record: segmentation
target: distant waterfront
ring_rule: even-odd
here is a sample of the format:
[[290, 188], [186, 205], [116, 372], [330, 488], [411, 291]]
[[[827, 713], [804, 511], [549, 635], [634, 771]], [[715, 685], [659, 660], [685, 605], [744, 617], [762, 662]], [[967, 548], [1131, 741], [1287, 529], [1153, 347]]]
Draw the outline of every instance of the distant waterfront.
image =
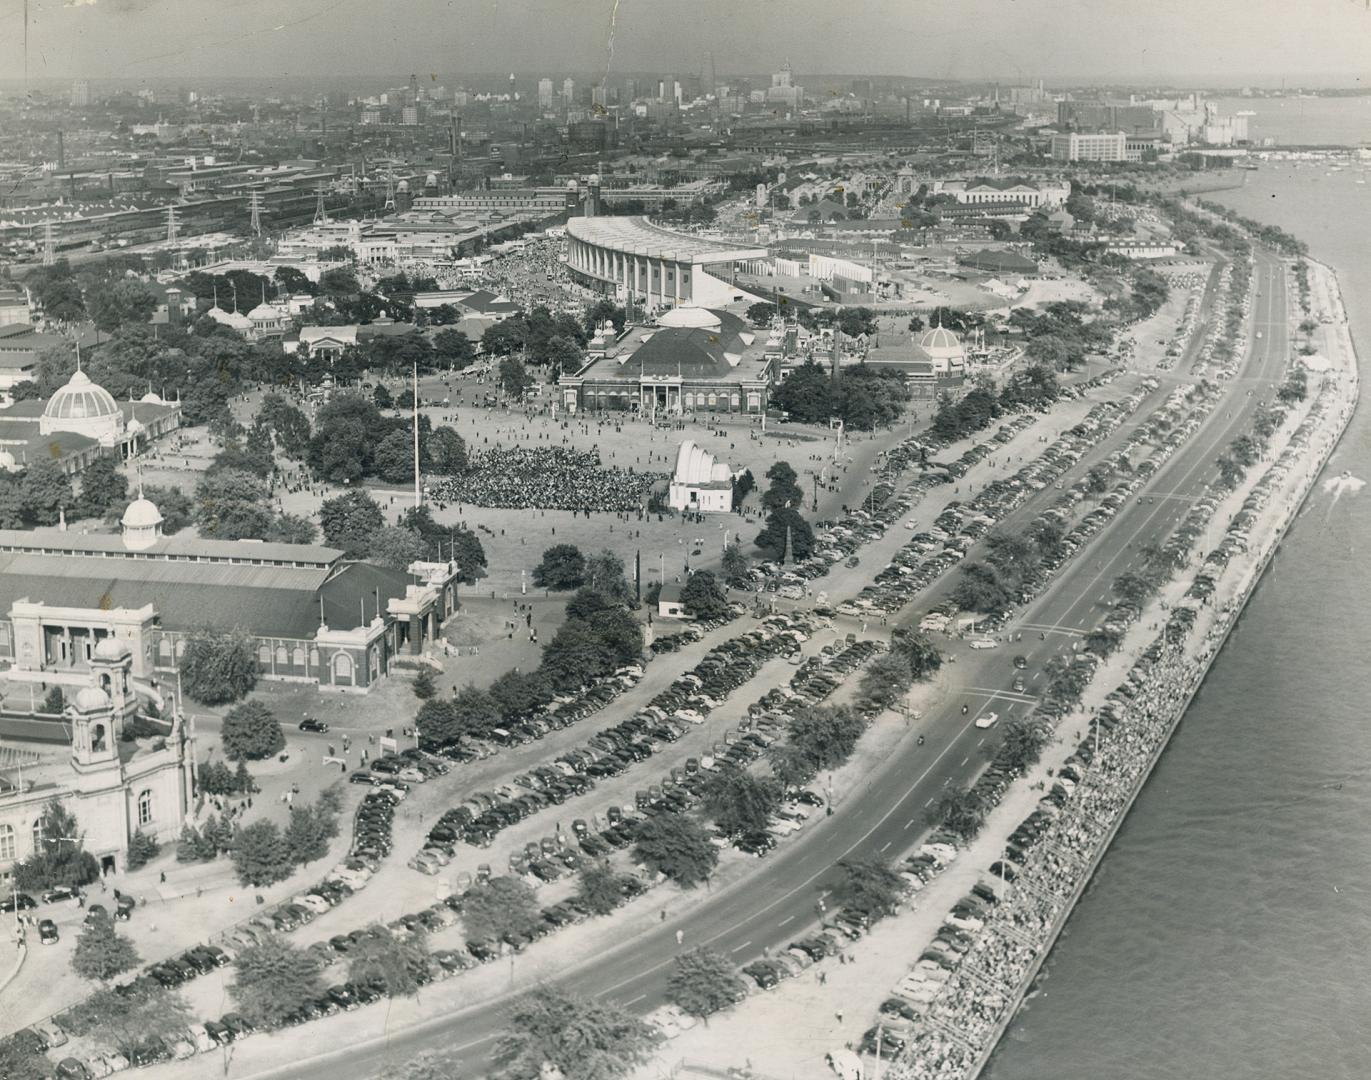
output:
[[1213, 98], [1220, 113], [1230, 114], [1249, 109], [1256, 115], [1249, 117], [1249, 134], [1254, 143], [1271, 136], [1279, 145], [1321, 145], [1332, 144], [1354, 146], [1364, 143], [1371, 144], [1371, 96], [1331, 98]]
[[[1366, 1024], [1366, 944], [1371, 938], [1371, 735], [1364, 708], [1365, 643], [1371, 636], [1371, 607], [1359, 601], [1371, 584], [1363, 553], [1371, 546], [1371, 498], [1318, 493], [1295, 526], [1124, 827], [1050, 961], [1039, 992], [1012, 1026], [985, 1075], [993, 1080], [1128, 1078], [1280, 1080], [1296, 1075], [1360, 1079], [1371, 1056], [1371, 1029]], [[1246, 214], [1290, 229], [1338, 273], [1365, 374], [1371, 339], [1371, 184], [1357, 184], [1358, 170], [1333, 173], [1268, 164], [1239, 190], [1209, 196]], [[1362, 408], [1327, 470], [1371, 476], [1371, 422]], [[1371, 117], [1363, 99], [1307, 101]], [[1298, 141], [1327, 141], [1332, 126]]]

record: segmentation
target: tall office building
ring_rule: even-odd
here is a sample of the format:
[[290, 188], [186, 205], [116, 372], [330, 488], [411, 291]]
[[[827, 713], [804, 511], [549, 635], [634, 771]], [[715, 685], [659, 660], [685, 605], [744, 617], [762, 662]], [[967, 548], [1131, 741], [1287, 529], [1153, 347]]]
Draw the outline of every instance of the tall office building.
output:
[[568, 107], [574, 104], [575, 98], [575, 82], [570, 76], [564, 79], [562, 86], [562, 96], [564, 104]]
[[549, 78], [543, 78], [539, 80], [538, 89], [538, 100], [539, 108], [544, 110], [551, 109], [553, 105], [553, 81]]
[[73, 84], [71, 94], [71, 106], [78, 108], [88, 107], [90, 103], [90, 83], [86, 80], [76, 80]]

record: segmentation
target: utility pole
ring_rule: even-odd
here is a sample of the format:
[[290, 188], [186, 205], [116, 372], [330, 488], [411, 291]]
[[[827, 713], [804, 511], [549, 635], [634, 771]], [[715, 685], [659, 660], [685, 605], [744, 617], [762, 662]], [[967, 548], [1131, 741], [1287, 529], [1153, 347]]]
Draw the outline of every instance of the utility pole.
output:
[[45, 221], [43, 232], [43, 255], [42, 262], [44, 266], [52, 266], [55, 261], [55, 240], [52, 221]]
[[254, 237], [260, 237], [262, 229], [261, 225], [262, 193], [260, 189], [253, 189], [249, 197], [250, 223], [250, 231]]
[[167, 207], [167, 222], [166, 239], [169, 244], [175, 242], [178, 236], [179, 229], [176, 214], [176, 207], [173, 205]]
[[419, 444], [419, 394], [417, 378], [417, 360], [412, 364], [413, 422], [414, 488], [415, 506], [416, 510], [421, 506], [422, 500], [420, 482]]
[[313, 224], [318, 225], [328, 223], [329, 219], [325, 202], [325, 188], [322, 183], [316, 189], [317, 197], [316, 206]]

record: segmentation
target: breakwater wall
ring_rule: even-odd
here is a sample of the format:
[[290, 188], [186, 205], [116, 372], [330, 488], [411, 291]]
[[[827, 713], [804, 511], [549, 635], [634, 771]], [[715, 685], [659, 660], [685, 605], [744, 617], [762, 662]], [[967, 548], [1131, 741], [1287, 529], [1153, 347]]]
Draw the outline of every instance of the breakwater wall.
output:
[[[1281, 546], [1291, 526], [1298, 519], [1333, 451], [1338, 447], [1359, 401], [1359, 360], [1349, 334], [1350, 367], [1347, 393], [1341, 407], [1328, 412], [1319, 438], [1309, 441], [1310, 466], [1293, 480], [1297, 485], [1269, 541], [1250, 563], [1241, 590], [1227, 610], [1218, 613], [1212, 629], [1213, 647], [1191, 659], [1192, 667], [1189, 680], [1161, 737], [1157, 741], [1121, 807], [1107, 828], [1048, 931], [1043, 944], [1016, 987], [1009, 1004], [989, 1032], [981, 1051], [964, 1076], [969, 1080], [979, 1078], [1037, 978], [1041, 970], [1127, 816], [1169, 743], [1175, 730], [1191, 704]], [[1339, 324], [1346, 326], [1346, 311], [1331, 270], [1323, 268], [1335, 285]]]

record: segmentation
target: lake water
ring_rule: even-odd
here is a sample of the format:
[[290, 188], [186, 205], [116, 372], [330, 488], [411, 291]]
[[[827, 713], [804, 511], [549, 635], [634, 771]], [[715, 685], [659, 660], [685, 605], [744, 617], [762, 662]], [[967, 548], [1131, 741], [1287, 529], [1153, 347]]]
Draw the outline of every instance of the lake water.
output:
[[[1319, 488], [1294, 526], [1049, 959], [1038, 990], [1015, 1020], [985, 1074], [995, 1080], [1228, 1080], [1364, 1078], [1371, 1070], [1371, 719], [1366, 706], [1371, 607], [1365, 600], [1371, 581], [1371, 489], [1337, 483]], [[1206, 196], [1296, 233], [1338, 273], [1363, 366], [1371, 352], [1371, 184], [1357, 184], [1358, 172], [1264, 165], [1240, 190]], [[1325, 475], [1371, 478], [1371, 423], [1365, 398]], [[1342, 127], [1350, 131], [1371, 110], [1356, 98]]]
[[1212, 99], [1221, 113], [1230, 114], [1249, 109], [1256, 115], [1249, 117], [1249, 136], [1255, 144], [1270, 136], [1280, 145], [1323, 145], [1330, 144], [1354, 146], [1371, 142], [1371, 96], [1335, 98], [1328, 97], [1308, 98], [1224, 98]]

